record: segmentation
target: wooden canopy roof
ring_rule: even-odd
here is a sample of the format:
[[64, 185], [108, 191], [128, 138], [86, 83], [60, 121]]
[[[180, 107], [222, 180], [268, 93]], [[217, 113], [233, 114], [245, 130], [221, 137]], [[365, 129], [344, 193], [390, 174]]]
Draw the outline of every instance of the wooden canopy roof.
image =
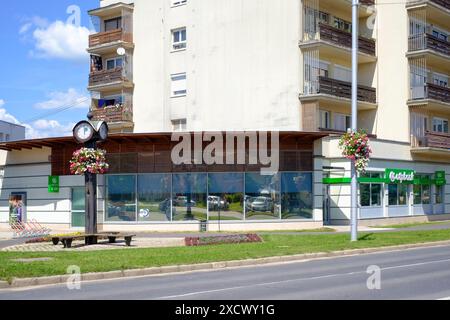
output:
[[[0, 143], [0, 150], [11, 151], [18, 151], [26, 149], [31, 150], [35, 148], [41, 149], [46, 147], [49, 148], [61, 148], [75, 146], [78, 144], [73, 137], [58, 137], [54, 138], [33, 139], [7, 142]], [[108, 142], [125, 143], [170, 143], [171, 139], [172, 133], [144, 133], [140, 134], [113, 134], [108, 137]], [[294, 131], [290, 132], [284, 131], [279, 133], [281, 142], [284, 140], [298, 139], [310, 141], [313, 141], [330, 135], [330, 132], [302, 132], [300, 131], [296, 132]], [[244, 132], [234, 132], [237, 134], [244, 134]], [[192, 135], [197, 132], [191, 132]], [[225, 135], [227, 133], [221, 132]]]

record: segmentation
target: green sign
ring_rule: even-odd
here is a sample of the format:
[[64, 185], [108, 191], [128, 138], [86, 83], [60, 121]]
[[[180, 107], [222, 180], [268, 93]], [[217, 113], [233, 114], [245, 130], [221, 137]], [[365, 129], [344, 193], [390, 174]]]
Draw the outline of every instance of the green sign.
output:
[[435, 184], [438, 186], [442, 186], [446, 185], [446, 181], [445, 176], [446, 178], [445, 171], [437, 171], [435, 174]]
[[404, 169], [386, 169], [385, 172], [385, 178], [387, 183], [395, 184], [398, 183], [407, 183], [412, 184], [414, 181], [415, 176], [415, 172], [414, 170]]
[[60, 189], [60, 177], [58, 176], [49, 176], [48, 179], [48, 192], [51, 193], [59, 193]]

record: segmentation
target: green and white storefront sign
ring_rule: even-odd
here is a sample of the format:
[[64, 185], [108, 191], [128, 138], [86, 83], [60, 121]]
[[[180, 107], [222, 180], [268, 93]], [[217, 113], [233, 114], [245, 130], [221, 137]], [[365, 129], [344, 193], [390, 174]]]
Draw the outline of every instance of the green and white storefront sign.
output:
[[385, 172], [385, 178], [387, 183], [395, 184], [400, 183], [407, 183], [411, 184], [414, 182], [415, 176], [415, 172], [414, 170], [404, 169], [386, 169]]

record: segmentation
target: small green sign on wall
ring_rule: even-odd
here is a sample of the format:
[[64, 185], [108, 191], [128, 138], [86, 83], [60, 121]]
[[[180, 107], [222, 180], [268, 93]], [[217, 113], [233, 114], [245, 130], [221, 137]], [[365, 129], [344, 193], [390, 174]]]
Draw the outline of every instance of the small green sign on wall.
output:
[[59, 193], [60, 189], [60, 177], [58, 176], [49, 176], [48, 179], [48, 192], [51, 193]]
[[435, 184], [438, 186], [442, 186], [446, 185], [445, 172], [446, 171], [437, 171], [435, 174]]

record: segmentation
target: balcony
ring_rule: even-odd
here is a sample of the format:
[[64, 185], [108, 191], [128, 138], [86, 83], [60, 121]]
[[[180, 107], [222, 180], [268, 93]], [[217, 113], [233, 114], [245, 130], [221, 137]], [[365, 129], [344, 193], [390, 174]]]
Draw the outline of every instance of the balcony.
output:
[[450, 58], [450, 42], [440, 39], [430, 34], [420, 34], [418, 35], [414, 35], [409, 37], [409, 53], [413, 53], [417, 51], [421, 51], [428, 50], [439, 55], [446, 56], [444, 57]]
[[432, 5], [436, 5], [443, 8], [447, 10], [450, 10], [450, 0], [408, 0], [407, 2], [407, 6], [408, 8], [418, 6], [416, 5], [421, 5], [425, 4], [426, 5], [430, 4]]
[[[349, 100], [352, 98], [352, 84], [349, 82], [334, 79], [326, 77], [319, 77], [317, 82], [310, 82], [310, 84], [306, 86], [305, 94], [303, 97], [307, 98], [308, 96], [323, 95], [346, 99]], [[376, 96], [376, 89], [368, 86], [358, 85], [358, 101], [367, 103], [375, 105], [377, 103]]]
[[132, 81], [127, 77], [126, 73], [124, 68], [120, 67], [108, 70], [103, 70], [90, 73], [89, 78], [89, 90], [114, 89], [133, 87]]
[[130, 128], [134, 127], [132, 109], [124, 105], [118, 105], [116, 106], [109, 106], [104, 108], [96, 109], [92, 110], [93, 116], [93, 121], [103, 121], [107, 122], [112, 132], [118, 131], [122, 131], [123, 129]]
[[415, 154], [428, 156], [432, 155], [441, 156], [450, 156], [450, 134], [446, 133], [430, 132], [428, 130], [422, 138], [412, 138], [412, 148], [411, 152]]
[[97, 33], [89, 36], [89, 48], [93, 48], [108, 44], [119, 43], [129, 43], [129, 44], [133, 43], [133, 34], [124, 32], [122, 29], [117, 29], [109, 31]]
[[[311, 32], [304, 32], [303, 41], [299, 42], [299, 47], [306, 50], [318, 48], [320, 55], [334, 57], [337, 59], [347, 60], [351, 58], [352, 38], [352, 34], [324, 23], [318, 23], [318, 26], [314, 28]], [[363, 63], [376, 62], [376, 40], [360, 36], [359, 39], [359, 62]]]
[[408, 105], [414, 107], [425, 107], [427, 110], [441, 112], [446, 110], [450, 111], [450, 88], [429, 83], [424, 86], [412, 88], [411, 93], [411, 98], [408, 102]]

